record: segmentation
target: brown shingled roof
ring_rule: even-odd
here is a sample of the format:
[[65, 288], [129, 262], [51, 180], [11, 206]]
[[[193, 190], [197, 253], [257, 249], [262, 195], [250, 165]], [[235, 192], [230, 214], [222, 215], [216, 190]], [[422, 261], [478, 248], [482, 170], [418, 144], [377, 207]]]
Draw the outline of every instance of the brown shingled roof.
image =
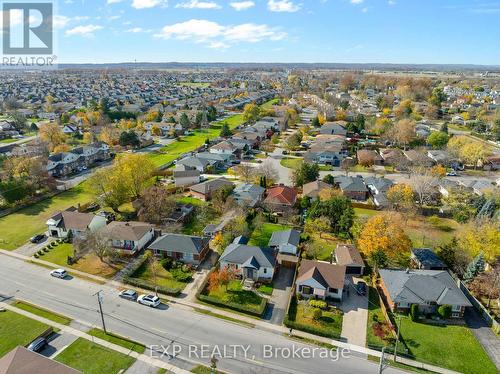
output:
[[344, 288], [345, 266], [303, 259], [301, 262], [297, 278], [297, 283], [312, 278], [327, 287], [339, 289]]
[[30, 351], [22, 346], [18, 346], [0, 359], [0, 374], [31, 374], [35, 373], [40, 374], [81, 374], [81, 372], [58, 362], [45, 357], [37, 353]]
[[361, 256], [355, 245], [349, 244], [338, 244], [336, 248], [335, 253], [336, 260], [339, 265], [354, 265], [365, 266]]
[[130, 240], [135, 241], [139, 240], [150, 230], [155, 226], [148, 223], [131, 221], [131, 222], [112, 221], [105, 227], [102, 230], [103, 235], [111, 239], [124, 240]]

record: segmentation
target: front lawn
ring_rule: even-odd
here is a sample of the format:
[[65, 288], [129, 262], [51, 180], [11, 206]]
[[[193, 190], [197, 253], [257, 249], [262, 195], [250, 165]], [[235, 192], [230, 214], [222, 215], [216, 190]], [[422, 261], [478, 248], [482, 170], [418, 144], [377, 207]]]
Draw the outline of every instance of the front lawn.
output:
[[39, 257], [39, 259], [50, 262], [68, 269], [72, 269], [98, 276], [109, 278], [113, 277], [124, 265], [111, 265], [103, 262], [92, 252], [87, 253], [84, 257], [80, 258], [75, 264], [69, 265], [67, 263], [68, 257], [73, 257], [74, 253], [72, 243], [62, 243], [52, 248]]
[[91, 330], [87, 331], [87, 335], [88, 334], [101, 339], [109, 342], [123, 347], [141, 354], [145, 352], [145, 345], [111, 333], [106, 334], [103, 330], [96, 328], [92, 328]]
[[[366, 343], [369, 348], [380, 350], [385, 346], [393, 348], [395, 343], [394, 334], [390, 331], [390, 326], [386, 320], [381, 308], [378, 295], [378, 291], [373, 287], [369, 286], [369, 291], [368, 316]], [[400, 351], [404, 352], [404, 348]]]
[[335, 307], [331, 307], [327, 310], [322, 310], [321, 316], [316, 319], [314, 315], [316, 308], [311, 307], [306, 300], [298, 302], [292, 299], [285, 325], [300, 330], [314, 334], [327, 337], [336, 338], [340, 337], [342, 329], [343, 313]]
[[261, 313], [261, 307], [264, 299], [253, 291], [242, 290], [242, 285], [240, 280], [233, 280], [228, 284], [227, 289], [225, 286], [221, 286], [213, 290], [204, 289], [203, 294], [223, 304], [234, 304], [240, 306], [241, 311], [246, 310], [253, 311], [257, 313]]
[[401, 335], [410, 352], [417, 360], [448, 368], [453, 370], [467, 374], [490, 374], [498, 373], [495, 366], [492, 362], [483, 348], [476, 339], [470, 329], [464, 326], [446, 325], [433, 325], [414, 322], [408, 317], [403, 317], [401, 323]]
[[257, 290], [261, 293], [265, 295], [271, 296], [273, 292], [274, 289], [272, 284], [262, 284]]
[[8, 250], [12, 250], [26, 243], [30, 237], [47, 230], [46, 221], [53, 215], [59, 211], [65, 210], [72, 205], [76, 206], [79, 203], [83, 204], [91, 201], [95, 198], [94, 194], [90, 190], [87, 183], [83, 183], [53, 197], [45, 199], [4, 217], [0, 218], [0, 248]]
[[269, 241], [271, 237], [273, 232], [278, 231], [287, 230], [291, 228], [284, 225], [269, 223], [264, 223], [255, 228], [250, 237], [248, 244], [254, 246], [267, 247]]
[[23, 346], [27, 345], [49, 328], [49, 326], [37, 321], [11, 311], [0, 312], [0, 358], [19, 345]]
[[303, 163], [303, 159], [301, 158], [283, 158], [282, 160], [281, 158], [280, 164], [284, 167], [292, 169], [296, 169]]
[[32, 304], [27, 303], [22, 301], [17, 301], [12, 305], [18, 308], [39, 316], [58, 323], [65, 325], [70, 325], [71, 319], [62, 315], [53, 312], [37, 306]]
[[[181, 292], [185, 287], [188, 282], [177, 281], [171, 271], [168, 271], [159, 264], [157, 264], [156, 269], [156, 280], [157, 286], [166, 288], [171, 289], [179, 289]], [[131, 277], [132, 279], [136, 278], [149, 283], [154, 286], [154, 274], [153, 270], [152, 265], [149, 261], [145, 261], [137, 270]]]
[[58, 355], [56, 356], [55, 360], [73, 368], [81, 371], [87, 374], [113, 374], [126, 371], [136, 360], [133, 358], [94, 343], [82, 338], [78, 338], [75, 342], [65, 349]]
[[191, 369], [191, 373], [200, 374], [224, 374], [224, 372], [217, 370], [213, 370], [209, 367], [201, 365], [198, 365]]

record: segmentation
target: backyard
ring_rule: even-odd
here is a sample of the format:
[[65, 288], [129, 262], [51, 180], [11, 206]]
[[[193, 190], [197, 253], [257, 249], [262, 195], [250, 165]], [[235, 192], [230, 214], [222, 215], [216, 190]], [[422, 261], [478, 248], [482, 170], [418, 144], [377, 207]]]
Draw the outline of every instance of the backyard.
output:
[[448, 243], [457, 233], [460, 229], [460, 224], [454, 220], [435, 216], [430, 217], [417, 216], [417, 217], [408, 219], [406, 226], [406, 231], [412, 242], [414, 247], [436, 247]]
[[49, 326], [37, 321], [11, 311], [5, 311], [0, 313], [0, 357], [1, 357], [19, 345], [24, 346], [31, 342], [49, 328]]
[[333, 234], [325, 233], [321, 233], [316, 232], [310, 234], [310, 237], [305, 246], [305, 251], [307, 258], [312, 259], [323, 261], [329, 261], [331, 258], [331, 254], [334, 252], [339, 241]]
[[110, 374], [120, 373], [126, 370], [135, 362], [134, 358], [127, 356], [79, 337], [76, 341], [56, 356], [55, 360], [85, 373], [86, 374], [99, 374], [103, 373]]
[[250, 237], [248, 244], [256, 246], [265, 247], [267, 246], [273, 232], [277, 231], [286, 230], [290, 228], [284, 225], [268, 223], [264, 223], [255, 228]]

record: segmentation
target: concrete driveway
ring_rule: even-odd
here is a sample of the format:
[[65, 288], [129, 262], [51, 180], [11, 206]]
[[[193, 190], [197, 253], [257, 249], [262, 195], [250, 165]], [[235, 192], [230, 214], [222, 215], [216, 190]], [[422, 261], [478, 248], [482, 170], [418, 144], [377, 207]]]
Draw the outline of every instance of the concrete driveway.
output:
[[280, 267], [273, 281], [274, 287], [273, 293], [269, 301], [264, 314], [263, 319], [271, 323], [278, 325], [282, 325], [288, 305], [291, 290], [294, 276], [295, 269], [283, 267]]
[[469, 327], [476, 338], [480, 343], [483, 347], [496, 366], [499, 371], [500, 369], [500, 341], [493, 332], [486, 322], [473, 307], [467, 309], [464, 316], [468, 327]]
[[368, 295], [364, 296], [357, 295], [355, 286], [361, 279], [348, 276], [346, 278], [346, 285], [349, 284], [349, 296], [345, 293], [340, 309], [344, 312], [341, 336], [349, 343], [364, 347], [366, 344], [367, 320], [368, 316]]
[[47, 236], [49, 232], [44, 232], [44, 233], [47, 237], [44, 239], [39, 243], [32, 243], [28, 241], [27, 243], [21, 246], [14, 250], [14, 252], [27, 256], [32, 256], [39, 250], [46, 246], [54, 240], [53, 238]]

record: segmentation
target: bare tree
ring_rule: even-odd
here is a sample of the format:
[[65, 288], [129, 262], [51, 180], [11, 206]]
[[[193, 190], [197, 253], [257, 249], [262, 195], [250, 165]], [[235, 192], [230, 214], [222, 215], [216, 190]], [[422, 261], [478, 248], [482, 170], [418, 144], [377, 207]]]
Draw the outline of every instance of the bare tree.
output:
[[431, 171], [427, 169], [424, 172], [424, 169], [420, 169], [420, 174], [413, 174], [410, 179], [410, 184], [415, 194], [418, 203], [421, 208], [424, 204], [431, 203], [436, 192], [436, 189], [439, 178], [431, 173]]
[[143, 201], [144, 201], [140, 214], [141, 220], [157, 224], [162, 224], [165, 219], [169, 217], [176, 208], [176, 202], [168, 193], [165, 188], [157, 186], [151, 186], [144, 193]]
[[257, 175], [264, 176], [266, 179], [268, 184], [272, 184], [276, 183], [279, 179], [279, 173], [270, 160], [265, 160], [260, 166], [257, 171]]
[[251, 180], [255, 173], [255, 167], [248, 163], [244, 163], [239, 165], [235, 168], [236, 170], [236, 174], [242, 179], [246, 182], [248, 182]]

